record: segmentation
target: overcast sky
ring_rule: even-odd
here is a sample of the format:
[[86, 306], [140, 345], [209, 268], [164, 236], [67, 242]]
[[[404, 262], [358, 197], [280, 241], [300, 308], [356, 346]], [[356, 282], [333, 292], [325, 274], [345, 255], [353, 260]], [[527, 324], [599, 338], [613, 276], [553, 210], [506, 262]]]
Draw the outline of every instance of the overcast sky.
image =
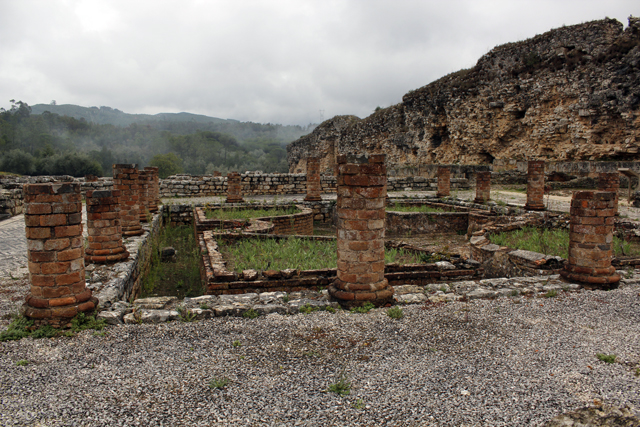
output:
[[0, 0], [0, 107], [9, 108], [11, 98], [31, 104], [48, 103], [108, 106], [132, 113], [188, 112], [247, 121], [306, 125], [344, 113], [366, 118], [378, 105], [383, 107], [398, 103], [407, 91], [423, 86], [448, 73], [473, 66], [480, 57], [498, 44], [526, 39], [557, 27], [610, 17], [627, 25], [627, 16], [640, 16], [640, 1], [634, 0], [311, 0], [220, 1], [214, 0]]

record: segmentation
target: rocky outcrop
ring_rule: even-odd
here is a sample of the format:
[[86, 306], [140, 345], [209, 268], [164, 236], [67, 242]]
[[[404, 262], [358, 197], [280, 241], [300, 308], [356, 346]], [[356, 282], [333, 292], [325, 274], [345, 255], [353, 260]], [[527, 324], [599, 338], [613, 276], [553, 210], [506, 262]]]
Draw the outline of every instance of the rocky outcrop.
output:
[[290, 144], [287, 148], [290, 172], [305, 172], [307, 156], [321, 157], [321, 172], [334, 172], [336, 155], [347, 153], [385, 153], [389, 170], [400, 170], [430, 163], [491, 164], [495, 159], [542, 160], [632, 160], [640, 159], [640, 27], [640, 19], [630, 17], [627, 30], [619, 21], [607, 19], [556, 29], [524, 41], [498, 46], [482, 57], [473, 68], [459, 71], [406, 94], [401, 103], [381, 110], [364, 119], [353, 116], [338, 116], [324, 122], [310, 134]]

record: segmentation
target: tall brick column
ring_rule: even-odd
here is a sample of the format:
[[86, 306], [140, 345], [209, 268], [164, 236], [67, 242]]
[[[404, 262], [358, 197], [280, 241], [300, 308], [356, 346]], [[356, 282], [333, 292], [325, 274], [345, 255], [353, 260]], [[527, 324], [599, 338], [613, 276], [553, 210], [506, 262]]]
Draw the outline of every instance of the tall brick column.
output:
[[482, 171], [476, 173], [476, 196], [473, 202], [481, 204], [488, 202], [490, 199], [491, 171]]
[[613, 192], [615, 195], [615, 202], [616, 216], [618, 213], [619, 194], [620, 180], [620, 174], [617, 172], [608, 173], [610, 172], [603, 173], [599, 173], [598, 180], [598, 190], [601, 191]]
[[144, 223], [148, 222], [147, 215], [148, 210], [149, 212], [149, 189], [150, 185], [151, 175], [148, 171], [144, 170], [138, 170], [138, 183], [139, 205], [139, 214], [140, 222]]
[[562, 276], [569, 280], [575, 281], [596, 287], [609, 288], [618, 283], [620, 278], [611, 264], [613, 253], [613, 236], [615, 205], [615, 194], [611, 192], [585, 191], [575, 191], [571, 203], [571, 212], [569, 254], [568, 263], [561, 272]]
[[232, 172], [227, 175], [227, 194], [226, 203], [240, 203], [244, 202], [242, 195], [242, 186], [241, 175], [237, 172]]
[[320, 165], [319, 158], [315, 157], [307, 158], [307, 185], [306, 183], [307, 194], [304, 200], [307, 201], [322, 201], [321, 192], [321, 188]]
[[439, 166], [437, 173], [437, 197], [443, 197], [450, 196], [450, 167], [446, 166]]
[[527, 188], [527, 201], [524, 208], [528, 210], [540, 211], [545, 210], [544, 201], [545, 168], [544, 161], [528, 161]]
[[119, 202], [120, 190], [105, 190], [95, 191], [91, 190], [86, 192], [87, 229], [88, 233], [88, 245], [86, 249], [84, 258], [86, 262], [100, 263], [106, 263], [119, 261], [128, 258], [129, 254], [123, 244], [122, 237], [122, 229], [120, 223], [119, 212], [120, 214]]
[[119, 203], [120, 207], [120, 220], [122, 228], [122, 236], [134, 236], [143, 234], [144, 232], [140, 223], [139, 188], [137, 164], [113, 164], [113, 189], [120, 191]]
[[148, 208], [151, 213], [156, 213], [161, 202], [159, 198], [160, 191], [159, 190], [159, 168], [150, 166], [143, 169], [150, 175], [149, 183]]
[[387, 186], [385, 155], [358, 156], [354, 155], [344, 155], [338, 157], [337, 237], [337, 278], [328, 292], [343, 305], [347, 307], [359, 306], [368, 301], [380, 306], [391, 300], [394, 291], [384, 276], [385, 199]]
[[83, 254], [82, 221], [82, 207], [79, 183], [44, 183], [42, 184], [25, 184], [23, 188], [25, 204], [25, 223], [29, 264], [30, 292], [26, 299], [24, 310], [25, 316], [34, 320], [36, 326], [47, 324], [56, 327], [66, 327], [72, 318], [80, 312], [92, 311], [97, 305], [97, 299], [92, 297], [91, 290], [86, 288]]

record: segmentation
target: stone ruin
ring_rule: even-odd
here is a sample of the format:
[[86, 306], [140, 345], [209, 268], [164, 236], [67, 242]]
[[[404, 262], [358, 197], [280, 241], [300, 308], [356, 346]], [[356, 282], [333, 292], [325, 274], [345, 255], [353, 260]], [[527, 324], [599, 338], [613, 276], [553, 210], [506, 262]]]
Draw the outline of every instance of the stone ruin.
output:
[[[64, 327], [76, 313], [93, 311], [98, 303], [84, 281], [84, 263], [111, 263], [128, 260], [129, 254], [122, 238], [144, 234], [140, 221], [159, 211], [175, 225], [174, 209], [160, 210], [157, 168], [148, 168], [139, 172], [135, 164], [116, 164], [113, 169], [113, 189], [87, 191], [87, 245], [82, 244], [80, 189], [79, 184], [50, 182], [24, 185], [26, 234], [28, 241], [31, 290], [25, 304], [25, 315], [38, 323]], [[253, 292], [260, 288], [274, 290], [316, 289], [327, 284], [331, 296], [346, 308], [371, 302], [380, 307], [394, 300], [394, 288], [406, 283], [421, 285], [456, 278], [478, 280], [486, 273], [478, 263], [453, 265], [449, 271], [385, 266], [384, 262], [386, 218], [385, 210], [387, 191], [387, 175], [384, 155], [338, 156], [336, 219], [338, 252], [338, 269], [315, 274], [293, 271], [263, 277], [250, 275], [240, 278], [216, 269], [215, 263], [205, 260], [211, 271], [209, 289], [214, 294]], [[563, 269], [553, 269], [568, 280], [581, 283], [587, 287], [611, 288], [621, 279], [611, 264], [613, 227], [618, 197], [619, 175], [601, 174], [599, 191], [580, 191], [573, 195], [570, 224], [571, 238], [569, 259]], [[310, 235], [316, 214], [312, 206], [333, 203], [321, 200], [317, 159], [308, 159], [307, 197], [301, 213], [282, 220], [282, 227], [278, 229], [277, 220], [265, 228], [255, 227], [255, 233], [287, 233], [288, 228], [295, 234]], [[529, 165], [529, 177], [526, 210], [544, 210], [544, 162], [531, 161]], [[476, 195], [473, 206], [485, 206], [490, 199], [491, 172], [477, 171], [476, 176]], [[203, 236], [199, 246], [204, 254], [215, 233], [208, 226], [203, 213], [195, 209], [187, 217], [194, 217], [194, 229]], [[474, 218], [474, 223], [480, 224], [487, 219], [471, 211], [436, 214], [445, 222], [435, 227], [440, 230], [465, 218]], [[242, 203], [240, 174], [231, 173], [225, 203]], [[439, 167], [437, 197], [448, 198], [450, 193], [450, 167]], [[473, 255], [489, 248], [476, 243], [482, 239], [471, 238]], [[472, 225], [461, 221], [455, 228], [461, 230]], [[403, 300], [404, 290], [397, 300]], [[326, 220], [331, 216], [320, 216]]]

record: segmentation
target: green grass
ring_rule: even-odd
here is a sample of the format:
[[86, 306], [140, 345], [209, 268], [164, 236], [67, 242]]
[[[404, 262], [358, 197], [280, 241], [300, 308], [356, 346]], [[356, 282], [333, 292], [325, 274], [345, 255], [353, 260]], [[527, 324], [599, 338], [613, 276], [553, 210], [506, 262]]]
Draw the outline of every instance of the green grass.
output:
[[212, 390], [213, 388], [222, 389], [228, 385], [230, 381], [228, 378], [214, 378], [210, 380], [209, 385], [209, 386]]
[[[193, 231], [193, 226], [165, 227], [153, 243], [150, 269], [143, 279], [141, 297], [160, 296], [175, 296], [179, 298], [201, 296], [204, 290], [200, 274], [200, 255]], [[159, 248], [171, 246], [177, 250], [176, 262], [160, 262]]]
[[[569, 231], [565, 229], [553, 230], [531, 227], [524, 227], [524, 228], [508, 232], [500, 233], [489, 236], [491, 242], [501, 246], [507, 246], [512, 248], [526, 250], [540, 253], [568, 258], [569, 235]], [[613, 247], [615, 256], [640, 256], [640, 247], [637, 243], [625, 241], [614, 235], [613, 242]]]
[[293, 206], [285, 207], [261, 209], [214, 209], [206, 210], [205, 214], [207, 219], [230, 220], [245, 220], [255, 218], [281, 216], [296, 214], [301, 212], [297, 207]]
[[402, 308], [398, 307], [399, 306], [396, 306], [389, 308], [386, 313], [390, 318], [397, 319], [403, 318], [404, 316]]
[[74, 336], [74, 332], [79, 332], [87, 329], [102, 330], [106, 325], [103, 319], [97, 319], [93, 316], [81, 312], [71, 320], [71, 331], [66, 331], [54, 328], [48, 324], [32, 331], [33, 322], [22, 316], [16, 317], [10, 324], [7, 330], [0, 332], [0, 342], [12, 340], [18, 340], [29, 336], [35, 339], [46, 338], [51, 338], [61, 336]]
[[343, 396], [349, 395], [351, 390], [351, 383], [349, 382], [347, 377], [343, 375], [334, 383], [329, 385], [329, 391], [338, 395]]
[[607, 354], [599, 353], [596, 355], [598, 359], [606, 363], [612, 364], [615, 363], [616, 357], [616, 355], [614, 354]]
[[[218, 240], [219, 246], [224, 258], [228, 263], [226, 268], [239, 272], [246, 269], [265, 270], [281, 270], [289, 268], [304, 270], [308, 270], [328, 268], [337, 268], [337, 241], [316, 241], [291, 237], [287, 239], [278, 240], [274, 239], [247, 239], [228, 244]], [[402, 249], [385, 249], [385, 263], [412, 264], [421, 263], [421, 255]]]
[[350, 312], [353, 313], [357, 313], [364, 314], [375, 308], [374, 304], [370, 302], [366, 302], [363, 306], [350, 308]]
[[413, 212], [436, 213], [443, 213], [448, 211], [441, 208], [435, 207], [428, 205], [403, 205], [398, 203], [394, 203], [393, 205], [386, 207], [386, 211], [403, 212]]

